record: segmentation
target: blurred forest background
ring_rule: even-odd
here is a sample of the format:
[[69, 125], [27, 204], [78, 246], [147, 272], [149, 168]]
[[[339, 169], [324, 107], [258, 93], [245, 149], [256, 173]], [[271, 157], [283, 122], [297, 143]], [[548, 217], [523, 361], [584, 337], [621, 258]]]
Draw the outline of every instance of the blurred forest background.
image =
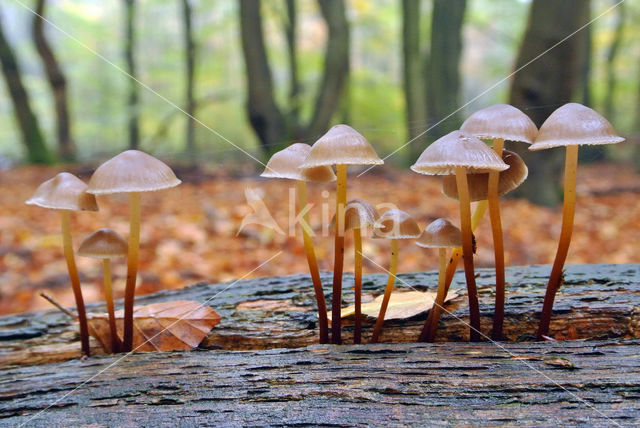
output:
[[[368, 138], [382, 158], [394, 152], [380, 174], [353, 184], [353, 195], [379, 202], [393, 201], [425, 223], [436, 217], [435, 207], [456, 219], [453, 204], [420, 202], [414, 192], [394, 193], [394, 183], [405, 183], [410, 190], [422, 185], [423, 194], [439, 198], [439, 183], [400, 171], [414, 161], [427, 144], [454, 129], [472, 112], [495, 103], [510, 103], [527, 113], [539, 126], [554, 109], [572, 100], [588, 105], [605, 116], [628, 142], [614, 146], [580, 149], [588, 173], [582, 188], [585, 218], [577, 219], [576, 242], [568, 262], [598, 262], [605, 253], [612, 262], [630, 262], [640, 236], [622, 228], [640, 220], [637, 198], [640, 180], [634, 172], [640, 163], [640, 1], [585, 0], [266, 0], [218, 1], [196, 0], [1, 0], [0, 5], [0, 171], [4, 214], [0, 214], [2, 295], [23, 297], [0, 307], [0, 312], [34, 308], [33, 288], [44, 281], [50, 289], [67, 282], [57, 243], [45, 239], [58, 233], [57, 219], [22, 205], [38, 183], [65, 167], [86, 178], [93, 165], [127, 148], [138, 148], [160, 157], [182, 172], [199, 170], [226, 178], [198, 187], [180, 186], [184, 201], [183, 212], [168, 206], [165, 218], [154, 220], [172, 239], [156, 247], [161, 234], [148, 229], [148, 268], [155, 276], [144, 279], [141, 293], [167, 286], [181, 287], [196, 280], [219, 280], [239, 277], [271, 255], [273, 249], [290, 249], [295, 258], [260, 274], [278, 274], [306, 270], [298, 242], [250, 231], [233, 242], [240, 220], [247, 210], [242, 190], [264, 182], [248, 179], [263, 168], [246, 154], [261, 160], [293, 142], [313, 143], [334, 123], [348, 123]], [[529, 200], [507, 201], [504, 218], [540, 213], [527, 230], [515, 224], [507, 232], [507, 260], [512, 263], [549, 263], [556, 244], [559, 217], [553, 209], [561, 199], [562, 149], [528, 153], [525, 147], [512, 146], [527, 159], [531, 176], [515, 195]], [[414, 248], [400, 266], [412, 270], [436, 267]], [[106, 215], [126, 213], [121, 200], [106, 203]], [[105, 222], [79, 220], [81, 232], [90, 233]], [[167, 268], [185, 263], [180, 254], [191, 250], [191, 271]], [[268, 184], [267, 197], [281, 202], [287, 195]], [[480, 253], [480, 265], [491, 265], [489, 248]], [[114, 226], [126, 234], [126, 216]], [[98, 282], [98, 270], [84, 279]], [[28, 164], [60, 164], [53, 167], [33, 167]], [[69, 293], [57, 297], [65, 303]]]

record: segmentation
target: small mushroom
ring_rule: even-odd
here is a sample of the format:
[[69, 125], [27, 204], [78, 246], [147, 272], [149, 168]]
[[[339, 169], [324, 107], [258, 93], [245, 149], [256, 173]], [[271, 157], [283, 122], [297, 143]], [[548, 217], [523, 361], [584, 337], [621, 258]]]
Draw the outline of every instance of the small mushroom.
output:
[[441, 312], [446, 297], [445, 280], [447, 261], [447, 248], [457, 248], [462, 246], [462, 242], [460, 229], [456, 227], [447, 220], [440, 217], [428, 225], [416, 242], [417, 245], [424, 248], [437, 248], [439, 251], [439, 268], [438, 285], [436, 298], [431, 312], [433, 313], [431, 320], [427, 319], [420, 335], [420, 341], [433, 342]]
[[127, 274], [124, 303], [124, 317], [123, 340], [121, 351], [126, 352], [131, 351], [133, 342], [133, 308], [138, 266], [141, 215], [141, 192], [155, 191], [175, 187], [181, 183], [170, 168], [161, 161], [143, 152], [136, 150], [127, 150], [107, 161], [97, 168], [90, 180], [87, 192], [96, 195], [101, 195], [119, 193], [129, 193], [130, 205], [130, 229], [128, 245], [127, 268]]
[[421, 232], [419, 227], [415, 220], [407, 213], [398, 209], [392, 209], [382, 214], [375, 224], [374, 237], [381, 238], [386, 238], [391, 240], [391, 257], [387, 283], [385, 289], [383, 299], [371, 339], [371, 343], [377, 343], [383, 328], [384, 320], [388, 304], [393, 290], [396, 277], [399, 250], [398, 241], [401, 239], [414, 239], [420, 236]]
[[[337, 178], [330, 166], [320, 166], [302, 170], [300, 166], [311, 150], [311, 146], [300, 143], [295, 143], [285, 149], [274, 154], [267, 164], [265, 170], [260, 176], [264, 177], [296, 180], [297, 190], [296, 194], [298, 209], [304, 211], [303, 220], [309, 225], [309, 216], [307, 212], [307, 181], [318, 182], [328, 182], [333, 181]], [[304, 246], [310, 273], [312, 279], [318, 310], [319, 343], [323, 344], [328, 343], [328, 320], [324, 293], [318, 267], [311, 231], [303, 226], [302, 229]]]
[[536, 338], [541, 341], [548, 333], [555, 295], [562, 284], [562, 272], [570, 244], [574, 220], [576, 193], [576, 183], [579, 145], [594, 145], [620, 143], [625, 139], [616, 134], [612, 126], [606, 119], [590, 108], [576, 103], [568, 103], [554, 111], [547, 119], [540, 128], [539, 133], [533, 145], [528, 148], [533, 151], [557, 147], [566, 147], [566, 154], [564, 176], [564, 197], [562, 227], [557, 250], [547, 287]]
[[102, 259], [103, 263], [103, 282], [105, 298], [108, 314], [111, 339], [111, 352], [116, 353], [120, 351], [120, 342], [117, 332], [112, 289], [112, 283], [110, 259], [127, 255], [128, 247], [127, 242], [118, 233], [111, 229], [107, 228], [103, 228], [86, 237], [78, 249], [78, 255], [93, 258]]
[[313, 144], [312, 149], [300, 168], [309, 168], [336, 165], [337, 178], [336, 189], [336, 201], [337, 225], [335, 231], [335, 240], [332, 305], [332, 344], [341, 344], [341, 307], [344, 246], [344, 213], [346, 202], [347, 178], [347, 165], [374, 165], [383, 164], [383, 160], [380, 159], [371, 145], [362, 135], [348, 125], [341, 124], [332, 127], [329, 131]]
[[85, 355], [90, 356], [88, 327], [85, 309], [78, 272], [76, 267], [72, 241], [70, 212], [83, 210], [92, 211], [97, 211], [98, 207], [94, 196], [87, 193], [87, 185], [77, 177], [69, 173], [61, 172], [53, 178], [42, 183], [36, 190], [34, 194], [25, 204], [34, 205], [46, 208], [60, 210], [62, 223], [63, 248], [78, 314], [82, 351]]

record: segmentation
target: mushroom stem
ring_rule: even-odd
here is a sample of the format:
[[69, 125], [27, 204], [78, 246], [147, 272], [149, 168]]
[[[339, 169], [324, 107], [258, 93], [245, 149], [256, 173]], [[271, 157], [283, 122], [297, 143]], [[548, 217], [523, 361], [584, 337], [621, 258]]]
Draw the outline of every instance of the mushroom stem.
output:
[[79, 277], [75, 261], [72, 240], [70, 221], [70, 210], [61, 210], [63, 245], [64, 254], [66, 261], [69, 275], [75, 300], [77, 309], [80, 332], [81, 344], [82, 351], [86, 356], [90, 356], [89, 338], [86, 311], [83, 299]]
[[140, 236], [141, 206], [141, 197], [140, 192], [130, 192], [130, 231], [128, 245], [127, 268], [127, 273], [124, 303], [124, 317], [123, 340], [121, 351], [128, 352], [132, 351], [133, 337], [133, 313], [134, 299], [138, 267], [139, 244]]
[[462, 167], [456, 167], [456, 179], [459, 198], [461, 225], [461, 231], [463, 246], [463, 257], [468, 296], [470, 321], [470, 341], [475, 342], [480, 340], [480, 318], [479, 307], [474, 270], [470, 203], [466, 168]]
[[332, 344], [341, 344], [341, 312], [342, 290], [342, 282], [344, 255], [344, 240], [345, 218], [344, 219], [346, 200], [347, 170], [347, 164], [337, 164], [336, 169], [337, 180], [336, 189], [336, 220], [335, 239], [334, 262], [332, 305]]
[[[488, 199], [490, 219], [494, 246], [495, 271], [496, 285], [495, 303], [492, 336], [492, 340], [502, 340], [502, 332], [504, 316], [505, 288], [505, 271], [504, 256], [503, 235], [501, 223], [498, 189], [500, 172], [496, 171], [490, 171], [488, 181]], [[496, 137], [493, 141], [493, 149], [501, 159], [504, 146], [504, 139]]]
[[429, 321], [429, 317], [425, 322], [424, 326], [419, 339], [422, 342], [433, 342], [434, 340], [437, 327], [446, 296], [445, 281], [447, 262], [446, 248], [439, 248], [439, 270], [437, 294], [434, 304], [430, 312], [433, 313], [431, 324]]
[[391, 259], [387, 282], [384, 293], [383, 299], [371, 339], [371, 343], [377, 343], [382, 330], [385, 316], [388, 305], [394, 286], [396, 276], [398, 261], [398, 239], [391, 239]]
[[111, 338], [111, 349], [112, 353], [117, 353], [120, 349], [120, 341], [118, 337], [114, 309], [114, 305], [112, 291], [112, 281], [110, 260], [106, 257], [103, 261], [103, 276], [105, 300], [107, 308]]
[[576, 183], [578, 159], [578, 145], [567, 145], [566, 150], [564, 186], [564, 198], [562, 228], [556, 255], [548, 283], [545, 296], [538, 330], [536, 335], [538, 340], [543, 340], [543, 336], [548, 334], [555, 294], [562, 284], [563, 280], [563, 269], [566, 259], [571, 239], [574, 219], [576, 195]]
[[[328, 343], [328, 322], [327, 311], [322, 283], [320, 278], [313, 240], [309, 230], [304, 226], [309, 224], [309, 216], [307, 211], [303, 215], [303, 219], [305, 223], [302, 227], [303, 239], [305, 251], [310, 273], [312, 279], [318, 310], [319, 344], [324, 344]], [[297, 180], [297, 196], [298, 210], [303, 211], [307, 206], [307, 187], [305, 181]]]
[[354, 344], [361, 344], [361, 328], [362, 323], [361, 316], [361, 306], [362, 284], [362, 244], [361, 229], [358, 228], [353, 229], [354, 243], [354, 278], [355, 314], [354, 337]]

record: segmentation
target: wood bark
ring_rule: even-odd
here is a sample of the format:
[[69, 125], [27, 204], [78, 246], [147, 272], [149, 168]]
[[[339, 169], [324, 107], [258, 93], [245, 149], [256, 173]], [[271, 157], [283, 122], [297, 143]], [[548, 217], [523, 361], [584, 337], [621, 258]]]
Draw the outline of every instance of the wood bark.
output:
[[44, 21], [46, 2], [45, 0], [37, 0], [33, 20], [32, 31], [36, 49], [43, 63], [45, 72], [51, 88], [54, 101], [56, 120], [56, 131], [60, 157], [64, 160], [70, 162], [75, 160], [76, 156], [76, 150], [71, 131], [71, 123], [69, 113], [67, 91], [67, 82], [64, 74], [45, 35], [44, 28]]
[[124, 0], [125, 8], [125, 40], [124, 53], [126, 64], [126, 70], [129, 75], [128, 82], [127, 108], [128, 112], [128, 123], [129, 145], [130, 149], [139, 149], [139, 91], [137, 79], [137, 68], [135, 56], [135, 47], [136, 43], [135, 36], [135, 20], [136, 0]]
[[195, 42], [193, 36], [193, 24], [192, 26], [193, 14], [191, 0], [182, 0], [183, 33], [185, 61], [185, 112], [187, 113], [185, 135], [187, 156], [192, 166], [197, 166], [198, 153], [195, 141], [195, 122], [193, 118], [195, 114], [196, 104], [194, 96], [195, 72], [196, 50]]
[[47, 147], [36, 116], [31, 107], [29, 97], [24, 86], [22, 81], [20, 68], [16, 57], [4, 33], [1, 12], [0, 14], [0, 63], [7, 88], [13, 104], [14, 112], [17, 124], [19, 128], [26, 151], [27, 158], [30, 163], [37, 163], [48, 164], [52, 163], [54, 159]]

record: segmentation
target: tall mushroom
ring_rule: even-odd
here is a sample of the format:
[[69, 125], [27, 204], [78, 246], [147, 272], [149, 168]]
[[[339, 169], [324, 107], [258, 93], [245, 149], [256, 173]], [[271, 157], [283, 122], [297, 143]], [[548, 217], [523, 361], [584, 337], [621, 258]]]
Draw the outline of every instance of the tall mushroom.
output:
[[371, 339], [371, 343], [377, 343], [383, 328], [384, 320], [388, 304], [394, 287], [397, 271], [399, 247], [397, 242], [401, 239], [415, 239], [421, 235], [421, 231], [415, 220], [407, 213], [398, 209], [391, 209], [382, 214], [375, 224], [374, 237], [391, 239], [391, 257], [387, 283], [384, 292], [383, 299]]
[[[461, 131], [479, 138], [492, 140], [493, 148], [497, 155], [502, 157], [505, 140], [522, 142], [532, 144], [537, 134], [538, 130], [533, 121], [526, 115], [518, 109], [510, 105], [504, 104], [497, 104], [478, 111], [471, 115], [461, 126]], [[494, 247], [494, 254], [496, 278], [496, 292], [492, 336], [492, 340], [501, 340], [504, 315], [505, 287], [505, 270], [503, 236], [500, 216], [499, 195], [499, 172], [495, 171], [488, 174], [488, 186], [487, 195]]]
[[496, 153], [480, 140], [459, 131], [454, 131], [437, 140], [425, 149], [411, 169], [415, 172], [430, 175], [455, 175], [459, 197], [464, 266], [468, 294], [470, 318], [470, 341], [480, 341], [480, 317], [473, 262], [473, 252], [471, 222], [471, 215], [467, 173], [481, 173], [493, 171], [502, 171], [509, 168]]
[[622, 142], [624, 138], [618, 136], [609, 122], [595, 111], [585, 106], [575, 103], [568, 103], [554, 111], [541, 126], [534, 144], [528, 148], [533, 151], [557, 147], [566, 147], [566, 153], [564, 177], [564, 197], [562, 227], [558, 247], [546, 290], [537, 336], [537, 340], [542, 340], [548, 333], [555, 295], [563, 280], [562, 270], [566, 259], [571, 239], [574, 218], [576, 195], [576, 182], [578, 159], [578, 145], [591, 145], [610, 144]]
[[313, 284], [318, 310], [319, 342], [323, 344], [328, 343], [328, 322], [325, 298], [316, 257], [311, 231], [307, 228], [309, 221], [307, 202], [307, 181], [323, 183], [333, 181], [337, 178], [330, 166], [322, 166], [306, 169], [299, 168], [311, 150], [311, 146], [301, 143], [295, 143], [285, 149], [274, 154], [267, 164], [265, 170], [261, 175], [262, 177], [277, 178], [295, 180], [297, 184], [296, 198], [299, 211], [303, 213], [304, 224], [302, 226], [303, 239], [306, 256]]
[[87, 192], [96, 195], [102, 195], [118, 193], [129, 193], [130, 207], [130, 229], [128, 247], [126, 289], [125, 287], [123, 341], [121, 351], [128, 352], [132, 350], [133, 336], [133, 308], [138, 266], [141, 213], [141, 192], [155, 191], [175, 187], [181, 183], [170, 168], [161, 161], [143, 152], [136, 150], [127, 150], [107, 161], [97, 168], [90, 180]]
[[335, 230], [334, 261], [332, 300], [332, 344], [341, 344], [341, 318], [342, 284], [344, 249], [344, 213], [346, 202], [347, 178], [347, 165], [374, 165], [383, 164], [383, 160], [380, 159], [371, 145], [362, 135], [348, 125], [341, 124], [332, 127], [329, 131], [313, 144], [312, 149], [300, 168], [307, 168], [336, 165], [337, 178], [336, 189], [336, 207], [337, 221]]
[[432, 310], [433, 314], [432, 319], [429, 325], [426, 320], [422, 331], [420, 335], [420, 341], [433, 342], [442, 307], [444, 304], [447, 292], [445, 288], [445, 273], [447, 261], [446, 248], [457, 248], [461, 246], [462, 242], [460, 229], [456, 227], [447, 220], [442, 218], [438, 218], [427, 226], [416, 242], [417, 245], [424, 248], [437, 248], [439, 252], [439, 266], [438, 285], [436, 297]]
[[98, 207], [94, 196], [87, 193], [87, 185], [77, 177], [69, 173], [63, 172], [41, 184], [30, 199], [25, 204], [34, 205], [46, 208], [60, 210], [62, 225], [63, 248], [77, 309], [79, 324], [82, 351], [85, 355], [90, 356], [88, 328], [85, 308], [77, 269], [75, 261], [72, 238], [70, 212], [84, 210], [97, 211]]
[[119, 352], [120, 348], [120, 342], [117, 332], [114, 308], [110, 259], [117, 257], [126, 256], [128, 248], [127, 243], [118, 233], [111, 229], [107, 228], [103, 228], [98, 230], [85, 238], [78, 249], [78, 255], [93, 258], [102, 259], [103, 263], [103, 285], [109, 321], [111, 341], [111, 352]]

